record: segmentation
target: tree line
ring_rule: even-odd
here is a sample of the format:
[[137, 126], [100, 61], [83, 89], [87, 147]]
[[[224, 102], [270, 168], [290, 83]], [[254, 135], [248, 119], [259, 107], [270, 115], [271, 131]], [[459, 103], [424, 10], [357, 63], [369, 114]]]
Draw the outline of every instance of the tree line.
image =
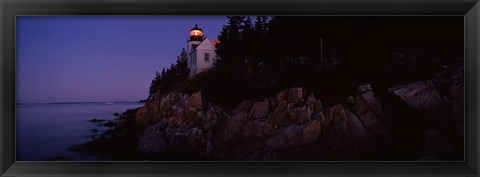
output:
[[172, 64], [169, 68], [165, 69], [165, 68], [160, 72], [156, 71], [154, 79], [152, 79], [149, 89], [149, 95], [147, 99], [147, 100], [151, 100], [154, 96], [157, 91], [161, 89], [162, 93], [167, 93], [173, 89], [174, 89], [175, 84], [180, 83], [178, 82], [184, 81], [188, 78], [188, 74], [189, 72], [187, 66], [187, 53], [184, 48], [183, 48], [181, 52], [177, 57], [176, 63]]
[[[228, 16], [228, 22], [222, 29], [217, 46], [217, 57], [213, 69], [188, 81], [183, 90], [187, 92], [202, 90], [208, 101], [228, 106], [233, 106], [242, 100], [267, 96], [290, 87], [304, 87], [326, 102], [337, 102], [349, 95], [355, 94], [357, 85], [369, 83], [380, 90], [398, 84], [432, 78], [443, 68], [463, 65], [463, 20], [458, 17], [362, 17], [282, 16], [255, 16]], [[188, 73], [186, 66], [186, 55], [182, 52], [177, 63], [162, 73], [157, 73], [150, 90], [150, 96], [157, 86], [168, 92], [178, 80], [186, 80]]]

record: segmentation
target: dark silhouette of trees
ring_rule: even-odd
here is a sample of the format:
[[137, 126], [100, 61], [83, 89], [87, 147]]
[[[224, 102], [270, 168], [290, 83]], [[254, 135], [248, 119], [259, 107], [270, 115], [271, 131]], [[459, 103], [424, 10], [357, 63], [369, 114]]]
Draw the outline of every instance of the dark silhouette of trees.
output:
[[188, 77], [187, 58], [187, 54], [184, 48], [182, 50], [179, 56], [177, 56], [177, 60], [175, 64], [173, 64], [167, 69], [163, 68], [161, 73], [160, 74], [157, 70], [155, 76], [155, 77], [152, 81], [149, 90], [149, 95], [147, 100], [151, 100], [157, 91], [160, 90], [161, 94], [166, 93], [167, 93], [173, 89], [174, 89], [176, 83], [186, 80]]
[[[251, 99], [270, 95], [281, 90], [291, 87], [303, 87], [312, 92], [325, 103], [342, 101], [347, 96], [355, 94], [357, 85], [371, 83], [375, 89], [383, 90], [394, 85], [415, 81], [429, 79], [436, 75], [443, 67], [463, 66], [463, 19], [458, 17], [337, 17], [299, 16], [278, 16], [270, 17], [262, 16], [254, 17], [238, 16], [228, 16], [228, 22], [222, 29], [217, 46], [217, 59], [212, 70], [188, 82], [189, 91], [197, 91], [202, 90], [208, 101], [229, 106], [233, 106], [243, 99]], [[175, 65], [158, 75], [152, 82], [152, 86], [160, 85], [162, 91], [172, 89], [178, 79], [177, 74], [181, 73], [183, 80], [189, 74], [183, 59], [179, 60]]]
[[[355, 94], [356, 86], [368, 83], [373, 84], [375, 88], [382, 89], [398, 84], [431, 78], [446, 64], [450, 65], [455, 58], [462, 58], [463, 34], [462, 22], [460, 18], [405, 17], [310, 17], [300, 16], [256, 17], [253, 27], [249, 17], [235, 16], [229, 18], [228, 24], [223, 28], [218, 49], [219, 59], [205, 90], [214, 102], [234, 104], [243, 99], [253, 98], [270, 94], [290, 87], [299, 86], [314, 92], [319, 97], [327, 102], [337, 102], [344, 99], [347, 95]], [[462, 61], [456, 61], [457, 65]]]
[[230, 16], [228, 19], [228, 24], [223, 27], [219, 40], [221, 41], [217, 46], [217, 59], [214, 67], [211, 71], [209, 76], [204, 83], [203, 90], [209, 101], [223, 104], [231, 107], [243, 99], [263, 94], [259, 90], [259, 86], [261, 79], [265, 76], [259, 77], [259, 67], [263, 61], [262, 57], [265, 57], [264, 53], [266, 46], [267, 23], [268, 17], [257, 17], [253, 25], [251, 17], [239, 16]]

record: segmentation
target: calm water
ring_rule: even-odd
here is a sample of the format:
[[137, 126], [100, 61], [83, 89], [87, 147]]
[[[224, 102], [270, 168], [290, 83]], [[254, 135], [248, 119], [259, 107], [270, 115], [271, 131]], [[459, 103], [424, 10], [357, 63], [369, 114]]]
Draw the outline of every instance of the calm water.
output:
[[[105, 122], [90, 122], [88, 121], [95, 118], [99, 119], [112, 120], [116, 117], [112, 113], [122, 113], [128, 109], [133, 109], [141, 106], [144, 104], [132, 102], [130, 103], [116, 103], [112, 104], [98, 103], [75, 103], [53, 104], [23, 104], [17, 105], [16, 120], [16, 137], [17, 153], [16, 155], [17, 161], [41, 161], [48, 160], [52, 158], [58, 158], [69, 161], [70, 160], [76, 161], [89, 160], [109, 160], [109, 157], [99, 157], [92, 154], [76, 152], [67, 150], [67, 148], [75, 144], [83, 143], [92, 140], [92, 136], [99, 136], [110, 128], [102, 126]], [[95, 128], [99, 130], [96, 134], [90, 131]]]

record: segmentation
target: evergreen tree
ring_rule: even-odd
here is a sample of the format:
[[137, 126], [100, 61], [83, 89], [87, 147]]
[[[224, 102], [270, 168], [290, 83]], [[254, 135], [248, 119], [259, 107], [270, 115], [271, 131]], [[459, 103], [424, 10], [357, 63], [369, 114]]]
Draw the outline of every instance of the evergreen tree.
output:
[[188, 74], [187, 57], [187, 53], [185, 49], [183, 48], [180, 54], [177, 58], [177, 62], [175, 68], [176, 66], [176, 75], [183, 79], [187, 79], [188, 78]]
[[242, 50], [241, 41], [240, 43], [241, 38], [241, 34], [240, 30], [245, 17], [241, 16], [228, 16], [228, 25], [224, 26], [221, 33], [220, 38], [219, 37], [220, 42], [218, 45], [217, 56], [218, 54], [219, 58], [216, 63], [216, 65], [220, 65], [219, 68], [224, 68], [228, 70], [234, 68], [230, 68], [235, 65], [238, 66], [239, 63], [241, 63]]
[[266, 16], [257, 16], [255, 22], [253, 33], [253, 38], [251, 44], [253, 50], [252, 53], [254, 59], [259, 60], [264, 60], [266, 55], [265, 56], [265, 51], [268, 50], [266, 44], [266, 38], [268, 31], [268, 23], [267, 25], [268, 17]]
[[160, 82], [161, 82], [161, 74], [157, 71], [156, 71], [154, 79], [152, 79], [151, 84], [149, 88], [149, 95], [147, 99], [148, 100], [152, 99], [155, 93], [156, 92]]
[[242, 53], [245, 59], [246, 59], [250, 62], [252, 61], [254, 50], [256, 46], [255, 45], [256, 39], [255, 39], [253, 26], [251, 21], [251, 17], [248, 16], [243, 22], [242, 28], [241, 39], [240, 38], [241, 41], [240, 48], [243, 50]]
[[176, 83], [187, 79], [188, 75], [187, 60], [187, 54], [184, 48], [181, 52], [177, 57], [177, 60], [175, 64], [171, 64], [170, 68], [167, 69], [163, 68], [161, 73], [160, 74], [157, 70], [155, 76], [150, 85], [149, 92], [148, 100], [151, 100], [156, 92], [157, 92], [159, 88], [163, 93], [167, 93], [173, 88]]
[[[409, 41], [417, 40], [400, 30], [406, 29], [401, 23], [385, 21], [380, 18], [371, 18], [358, 20], [358, 17], [318, 17], [278, 16], [274, 17], [258, 16], [253, 23], [250, 17], [238, 16], [228, 16], [228, 22], [222, 29], [216, 53], [218, 57], [212, 69], [202, 76], [202, 81], [196, 80], [195, 91], [202, 90], [210, 102], [233, 106], [243, 99], [256, 98], [270, 94], [291, 87], [302, 87], [314, 92], [321, 100], [337, 102], [348, 95], [355, 94], [355, 89], [359, 84], [370, 83], [381, 83], [387, 87], [400, 81], [405, 82], [419, 77], [428, 78], [434, 72], [435, 67], [441, 59], [436, 64], [429, 60], [429, 52], [415, 57], [415, 62], [409, 64], [416, 67], [407, 67], [396, 62], [404, 62], [404, 59], [392, 61], [392, 53], [397, 50], [411, 50], [416, 47], [442, 47], [437, 45], [441, 42], [434, 43], [430, 42], [415, 43], [411, 48]], [[177, 62], [175, 70], [176, 74], [188, 72], [181, 53]], [[168, 70], [166, 75], [163, 71], [161, 81], [162, 89], [168, 85], [173, 85], [173, 82], [167, 82], [168, 78], [180, 79], [170, 75], [172, 71]], [[414, 36], [435, 36], [426, 30]], [[415, 25], [427, 29], [436, 29], [417, 22]], [[412, 21], [405, 19], [404, 23]], [[460, 40], [455, 44], [462, 44]]]
[[209, 99], [214, 102], [222, 102], [226, 104], [233, 104], [243, 98], [246, 93], [247, 82], [245, 80], [243, 69], [245, 58], [245, 46], [243, 32], [251, 30], [251, 26], [246, 28], [245, 27], [246, 17], [242, 16], [228, 16], [228, 24], [223, 27], [219, 40], [221, 41], [217, 46], [217, 55], [218, 57], [215, 63], [212, 73], [212, 78], [206, 83], [204, 91], [206, 92], [207, 97], [210, 96]]
[[268, 27], [267, 20], [268, 22], [268, 17], [266, 16], [257, 16], [255, 21], [254, 30], [257, 37], [265, 36], [267, 33]]

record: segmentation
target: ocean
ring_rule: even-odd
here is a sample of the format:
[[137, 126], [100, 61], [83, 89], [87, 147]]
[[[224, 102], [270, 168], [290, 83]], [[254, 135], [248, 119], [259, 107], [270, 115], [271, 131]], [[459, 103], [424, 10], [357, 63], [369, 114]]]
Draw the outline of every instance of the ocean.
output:
[[[103, 157], [90, 153], [71, 151], [66, 149], [72, 145], [84, 143], [91, 140], [95, 137], [99, 137], [102, 133], [111, 128], [103, 126], [104, 122], [89, 122], [89, 120], [98, 119], [112, 120], [116, 118], [113, 113], [124, 113], [127, 109], [131, 109], [143, 106], [143, 103], [133, 102], [116, 102], [112, 103], [96, 102], [81, 103], [70, 102], [66, 103], [45, 103], [17, 104], [16, 113], [16, 161], [44, 161], [51, 160], [74, 161], [99, 161], [110, 160], [110, 157]], [[98, 132], [91, 131], [96, 128]]]

